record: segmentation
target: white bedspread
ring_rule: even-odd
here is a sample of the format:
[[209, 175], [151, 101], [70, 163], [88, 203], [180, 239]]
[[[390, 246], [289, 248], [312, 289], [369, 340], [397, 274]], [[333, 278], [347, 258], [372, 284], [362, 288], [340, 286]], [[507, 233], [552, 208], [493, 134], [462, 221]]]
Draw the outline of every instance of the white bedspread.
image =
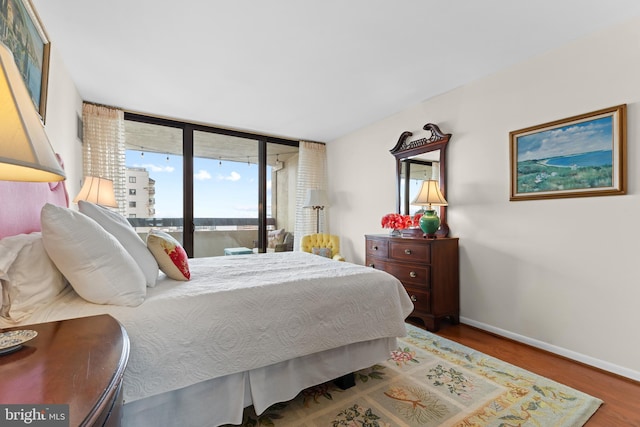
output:
[[119, 320], [127, 330], [131, 341], [131, 353], [124, 381], [124, 397], [127, 402], [192, 385], [201, 381], [272, 364], [297, 357], [348, 344], [386, 337], [398, 337], [406, 335], [404, 320], [414, 308], [401, 283], [389, 274], [367, 267], [332, 260], [301, 252], [286, 252], [266, 254], [190, 259], [192, 281], [180, 282], [162, 277], [155, 288], [149, 288], [145, 302], [137, 308], [99, 305], [86, 302], [70, 289], [63, 293], [55, 302], [41, 308], [28, 319], [28, 324], [107, 313]]

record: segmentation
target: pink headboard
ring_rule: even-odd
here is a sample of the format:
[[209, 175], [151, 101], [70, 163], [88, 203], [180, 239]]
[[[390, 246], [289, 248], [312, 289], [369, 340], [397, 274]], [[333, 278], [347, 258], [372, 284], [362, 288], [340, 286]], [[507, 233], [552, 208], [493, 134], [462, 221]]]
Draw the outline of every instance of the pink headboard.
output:
[[52, 183], [42, 183], [20, 182], [0, 181], [0, 238], [21, 234], [26, 234], [41, 230], [40, 215], [42, 207], [47, 203], [69, 207], [69, 198], [64, 181]]

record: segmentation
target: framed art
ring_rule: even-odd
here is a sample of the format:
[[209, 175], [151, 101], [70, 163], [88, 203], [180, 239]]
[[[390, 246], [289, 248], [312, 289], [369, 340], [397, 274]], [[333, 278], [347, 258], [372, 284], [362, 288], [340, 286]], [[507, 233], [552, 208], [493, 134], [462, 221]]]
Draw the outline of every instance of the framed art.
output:
[[592, 196], [619, 195], [626, 194], [626, 104], [510, 132], [510, 149], [511, 201]]
[[16, 63], [26, 85], [35, 107], [44, 122], [46, 107], [50, 43], [30, 0], [0, 0], [0, 42], [4, 43], [13, 54]]

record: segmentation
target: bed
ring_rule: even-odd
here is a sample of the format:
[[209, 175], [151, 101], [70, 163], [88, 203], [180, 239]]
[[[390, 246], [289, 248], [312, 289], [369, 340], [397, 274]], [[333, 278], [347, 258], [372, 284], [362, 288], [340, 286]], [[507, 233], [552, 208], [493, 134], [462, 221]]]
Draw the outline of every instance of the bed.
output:
[[[124, 326], [131, 340], [131, 353], [124, 379], [124, 401], [123, 426], [212, 426], [241, 423], [243, 408], [253, 404], [258, 414], [274, 403], [290, 400], [301, 390], [367, 367], [386, 359], [396, 345], [396, 338], [406, 334], [404, 321], [414, 307], [399, 280], [381, 271], [301, 252], [274, 253], [189, 259], [190, 281], [179, 281], [160, 273], [152, 287], [144, 285], [144, 274], [136, 279], [143, 280], [143, 301], [135, 304], [112, 304], [87, 302], [82, 288], [75, 285], [72, 273], [61, 275], [65, 283], [55, 292], [38, 292], [36, 303], [14, 307], [9, 290], [21, 285], [9, 283], [20, 263], [0, 261], [0, 276], [3, 288], [1, 328], [109, 313]], [[14, 240], [27, 239], [34, 247], [50, 238], [42, 215], [53, 205], [78, 222], [80, 213], [66, 209], [68, 198], [63, 184], [16, 183], [0, 182], [0, 200], [9, 208], [0, 210], [0, 252]], [[83, 255], [77, 250], [59, 259], [49, 251], [51, 264], [57, 266]], [[120, 282], [128, 280], [124, 273], [117, 273]], [[71, 230], [68, 246], [76, 239]]]

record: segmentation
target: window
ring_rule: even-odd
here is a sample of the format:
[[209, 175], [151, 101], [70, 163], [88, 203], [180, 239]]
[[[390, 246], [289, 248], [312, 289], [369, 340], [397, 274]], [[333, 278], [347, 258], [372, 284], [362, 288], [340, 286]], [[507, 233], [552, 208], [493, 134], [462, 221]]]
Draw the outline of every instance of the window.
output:
[[130, 201], [129, 203], [129, 207], [131, 208], [135, 208], [137, 207], [137, 203], [134, 201]]
[[136, 186], [140, 200], [149, 201], [135, 211], [139, 215], [130, 221], [137, 231], [143, 233], [153, 226], [171, 232], [180, 240], [189, 256], [198, 257], [224, 255], [224, 248], [232, 241], [237, 246], [254, 247], [257, 241], [266, 248], [266, 229], [282, 228], [292, 231], [295, 225], [295, 195], [296, 191], [298, 142], [280, 138], [246, 133], [129, 113], [125, 113], [126, 168], [129, 173], [141, 178], [140, 185]]
[[136, 183], [136, 177], [134, 176], [130, 176], [129, 179], [129, 183]]
[[[129, 189], [129, 195], [136, 195], [136, 189]], [[135, 177], [130, 177], [133, 178], [135, 179]]]

